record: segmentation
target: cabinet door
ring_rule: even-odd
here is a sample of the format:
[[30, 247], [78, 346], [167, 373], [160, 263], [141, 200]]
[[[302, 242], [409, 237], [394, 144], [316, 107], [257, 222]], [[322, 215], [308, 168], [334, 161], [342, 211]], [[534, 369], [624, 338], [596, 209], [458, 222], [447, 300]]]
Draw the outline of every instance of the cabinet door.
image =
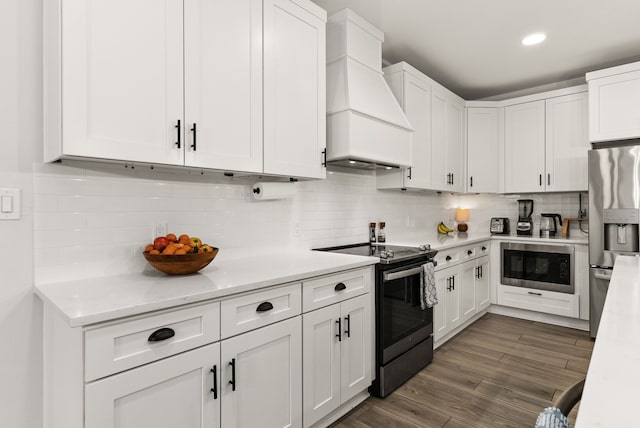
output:
[[302, 425], [302, 355], [301, 317], [299, 316], [222, 341], [221, 345], [222, 383], [222, 426], [226, 428], [283, 427], [297, 427]]
[[[85, 426], [93, 428], [138, 428], [143, 427], [166, 428], [207, 428], [220, 426], [220, 344], [213, 344], [87, 384], [85, 388]], [[215, 386], [218, 397], [214, 397], [214, 379], [218, 380]], [[217, 370], [214, 377], [213, 369]]]
[[461, 298], [462, 283], [461, 266], [450, 268], [450, 279], [449, 288], [447, 292], [446, 305], [446, 322], [449, 330], [454, 328], [462, 322]]
[[215, 0], [185, 0], [185, 142], [185, 164], [189, 166], [252, 172], [262, 172], [262, 0], [250, 0], [223, 1]]
[[62, 99], [63, 155], [183, 165], [183, 150], [177, 147], [178, 134], [177, 123], [183, 119], [183, 0], [156, 0], [64, 0], [62, 7]]
[[431, 88], [429, 84], [407, 73], [403, 73], [404, 77], [404, 103], [403, 107], [406, 115], [414, 130], [412, 142], [412, 158], [413, 166], [409, 170], [405, 172], [405, 187], [412, 188], [429, 189], [431, 184]]
[[497, 193], [499, 189], [498, 181], [499, 177], [499, 119], [498, 108], [467, 108], [467, 125], [466, 129], [467, 139], [467, 188], [469, 192], [478, 193]]
[[447, 128], [446, 151], [446, 157], [447, 173], [451, 173], [451, 179], [449, 189], [455, 192], [460, 192], [464, 191], [465, 181], [463, 174], [463, 137], [464, 115], [464, 104], [453, 100], [449, 100], [447, 106]]
[[341, 361], [341, 377], [342, 381], [341, 394], [341, 402], [343, 403], [370, 386], [372, 380], [370, 376], [371, 370], [371, 355], [372, 351], [371, 334], [371, 302], [369, 294], [341, 302], [342, 324]]
[[303, 421], [305, 427], [309, 427], [335, 409], [341, 404], [340, 395], [341, 384], [340, 369], [341, 362], [340, 343], [338, 337], [338, 322], [341, 318], [340, 307], [339, 303], [307, 313], [303, 315], [303, 371]]
[[505, 192], [509, 193], [516, 192], [539, 192], [544, 190], [545, 158], [545, 100], [505, 107]]
[[434, 341], [438, 341], [442, 337], [447, 334], [450, 329], [447, 323], [447, 307], [448, 289], [450, 277], [450, 269], [445, 269], [435, 272], [435, 279], [438, 302], [433, 308], [434, 336]]
[[477, 265], [480, 270], [479, 272], [479, 276], [476, 280], [475, 284], [476, 304], [477, 311], [481, 311], [489, 307], [491, 302], [490, 291], [490, 273], [489, 256], [483, 257], [477, 260]]
[[463, 264], [461, 268], [461, 274], [459, 287], [460, 289], [459, 294], [461, 315], [463, 320], [470, 319], [476, 312], [476, 280], [479, 275], [479, 271], [475, 260], [471, 260]]
[[323, 151], [326, 147], [326, 103], [325, 12], [311, 2], [304, 8], [297, 2], [289, 0], [264, 0], [264, 173], [325, 179], [326, 169], [323, 165]]
[[640, 137], [640, 70], [617, 74], [589, 81], [589, 127], [590, 141], [605, 141]]
[[448, 172], [446, 162], [447, 151], [446, 147], [447, 141], [447, 102], [446, 95], [442, 89], [434, 86], [432, 90], [432, 97], [431, 110], [432, 114], [431, 127], [431, 143], [432, 147], [431, 158], [431, 174], [432, 188], [435, 190], [448, 190]]
[[587, 93], [579, 93], [546, 100], [546, 191], [588, 191], [587, 153], [590, 148], [588, 137], [588, 104]]

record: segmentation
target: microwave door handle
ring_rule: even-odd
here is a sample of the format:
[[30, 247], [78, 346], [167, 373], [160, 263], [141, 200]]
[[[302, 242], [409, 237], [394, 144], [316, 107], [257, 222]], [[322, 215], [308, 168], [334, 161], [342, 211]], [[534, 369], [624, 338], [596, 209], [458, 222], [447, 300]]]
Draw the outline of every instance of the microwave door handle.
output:
[[611, 280], [611, 274], [609, 273], [595, 273], [594, 276], [597, 279], [609, 281]]
[[383, 276], [383, 280], [386, 282], [407, 277], [412, 276], [421, 272], [422, 268], [421, 266], [406, 270], [396, 271], [398, 272], [384, 273]]

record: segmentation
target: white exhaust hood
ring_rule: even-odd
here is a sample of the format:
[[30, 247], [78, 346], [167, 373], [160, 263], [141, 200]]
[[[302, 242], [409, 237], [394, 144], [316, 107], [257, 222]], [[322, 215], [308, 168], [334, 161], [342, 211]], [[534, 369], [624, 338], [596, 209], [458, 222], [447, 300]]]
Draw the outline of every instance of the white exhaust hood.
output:
[[327, 161], [332, 164], [361, 168], [374, 168], [407, 167], [411, 166], [411, 149], [413, 129], [383, 77], [381, 46], [385, 34], [349, 9], [343, 9], [329, 16], [327, 27]]

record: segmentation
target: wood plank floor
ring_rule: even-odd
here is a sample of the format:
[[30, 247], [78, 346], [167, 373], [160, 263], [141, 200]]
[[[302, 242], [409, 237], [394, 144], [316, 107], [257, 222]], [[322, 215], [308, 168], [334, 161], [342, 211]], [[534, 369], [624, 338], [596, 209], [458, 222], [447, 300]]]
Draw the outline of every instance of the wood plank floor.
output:
[[[340, 420], [333, 424], [331, 428], [402, 427], [512, 427], [516, 428], [533, 427], [538, 414], [544, 408], [551, 405], [557, 396], [585, 375], [593, 347], [588, 332], [492, 314], [487, 314], [435, 351], [432, 363], [385, 399], [371, 397]], [[570, 415], [571, 424], [575, 423], [576, 406]]]

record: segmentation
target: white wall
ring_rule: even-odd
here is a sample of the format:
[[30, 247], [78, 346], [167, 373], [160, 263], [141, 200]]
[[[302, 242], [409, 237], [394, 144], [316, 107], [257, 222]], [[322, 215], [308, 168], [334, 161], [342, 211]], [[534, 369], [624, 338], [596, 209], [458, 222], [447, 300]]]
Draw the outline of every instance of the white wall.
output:
[[28, 428], [41, 426], [42, 350], [41, 305], [32, 292], [33, 282], [33, 216], [32, 163], [41, 158], [42, 132], [41, 37], [42, 8], [41, 0], [1, 0], [0, 8], [0, 187], [18, 188], [22, 190], [22, 216], [20, 220], [0, 221], [0, 270], [2, 277], [0, 284], [0, 336], [2, 340], [0, 353], [0, 426]]

